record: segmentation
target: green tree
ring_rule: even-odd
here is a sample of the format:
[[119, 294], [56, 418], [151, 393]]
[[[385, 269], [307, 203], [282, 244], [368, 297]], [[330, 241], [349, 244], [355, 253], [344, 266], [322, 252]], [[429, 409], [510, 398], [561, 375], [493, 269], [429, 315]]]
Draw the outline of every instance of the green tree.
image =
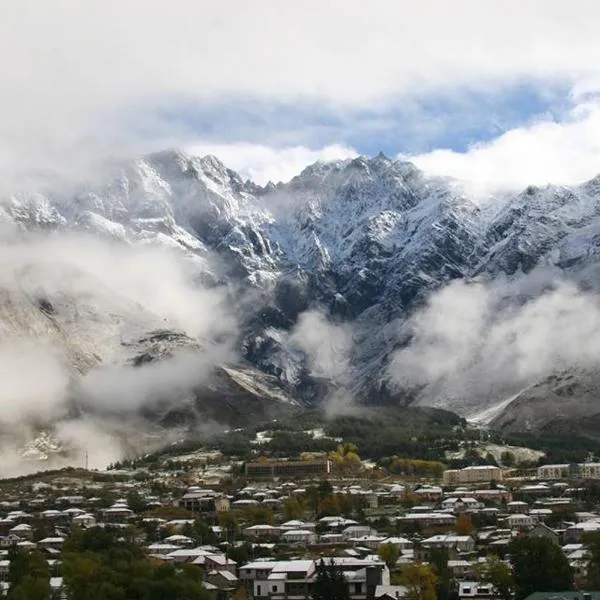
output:
[[390, 543], [381, 544], [378, 549], [378, 554], [381, 559], [385, 562], [387, 566], [390, 571], [394, 570], [401, 553], [397, 545]]
[[537, 538], [517, 537], [509, 545], [510, 559], [513, 571], [515, 584], [515, 600], [521, 600], [536, 591], [547, 592], [556, 592], [573, 590], [573, 575], [567, 560], [561, 548], [553, 542], [545, 538]]
[[135, 513], [139, 515], [140, 514], [147, 510], [147, 501], [135, 490], [131, 490], [127, 495], [127, 503], [129, 508]]
[[451, 569], [448, 567], [449, 553], [448, 548], [432, 548], [429, 553], [429, 563], [433, 569], [436, 579], [436, 595], [438, 600], [449, 600], [455, 590], [455, 582], [454, 582]]
[[512, 569], [496, 555], [489, 555], [484, 565], [481, 573], [482, 579], [493, 586], [503, 600], [512, 600], [514, 596], [514, 592], [515, 584]]
[[10, 585], [8, 600], [47, 600], [51, 598], [50, 577], [50, 569], [48, 563], [38, 550], [24, 550], [13, 546], [9, 552], [8, 558], [10, 562], [8, 578]]
[[322, 558], [316, 567], [316, 577], [312, 594], [312, 600], [349, 600], [349, 589], [341, 568], [337, 567], [332, 559], [327, 565]]
[[599, 589], [600, 581], [600, 533], [594, 532], [590, 532], [583, 536], [582, 541], [587, 549], [589, 554], [587, 569], [587, 587], [590, 589]]
[[437, 600], [436, 590], [437, 578], [432, 567], [430, 565], [418, 563], [412, 563], [403, 568], [399, 579], [399, 583], [408, 589], [404, 597], [405, 600]]
[[291, 520], [301, 519], [304, 515], [305, 509], [304, 503], [297, 496], [291, 496], [286, 498], [283, 504], [284, 518], [286, 521]]

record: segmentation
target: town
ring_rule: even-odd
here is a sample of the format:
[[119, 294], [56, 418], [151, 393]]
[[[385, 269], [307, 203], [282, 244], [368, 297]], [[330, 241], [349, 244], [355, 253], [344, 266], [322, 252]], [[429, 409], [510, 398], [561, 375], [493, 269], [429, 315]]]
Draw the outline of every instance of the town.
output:
[[430, 461], [406, 460], [395, 474], [361, 460], [352, 444], [340, 444], [336, 452], [240, 462], [215, 450], [200, 450], [155, 460], [149, 468], [144, 462], [112, 466], [103, 472], [71, 468], [0, 481], [0, 584], [9, 598], [138, 598], [133, 590], [126, 596], [110, 596], [110, 590], [133, 584], [137, 570], [176, 587], [157, 588], [156, 597], [168, 589], [179, 589], [177, 598], [282, 600], [286, 599], [345, 598], [352, 600], [544, 599], [554, 592], [585, 591], [583, 598], [599, 597], [600, 584], [600, 463], [595, 461], [522, 467], [483, 463], [450, 469], [427, 468]]

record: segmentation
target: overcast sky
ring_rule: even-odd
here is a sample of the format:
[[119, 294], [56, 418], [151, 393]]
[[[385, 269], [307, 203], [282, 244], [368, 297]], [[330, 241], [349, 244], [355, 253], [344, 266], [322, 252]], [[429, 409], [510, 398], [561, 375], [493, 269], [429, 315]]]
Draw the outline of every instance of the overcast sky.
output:
[[104, 160], [133, 155], [169, 145], [220, 156], [230, 166], [259, 181], [289, 178], [311, 161], [379, 152], [405, 157], [431, 172], [456, 176], [480, 187], [579, 182], [600, 173], [600, 3], [596, 0], [369, 0], [251, 0], [0, 0], [0, 182], [10, 189], [96, 169]]

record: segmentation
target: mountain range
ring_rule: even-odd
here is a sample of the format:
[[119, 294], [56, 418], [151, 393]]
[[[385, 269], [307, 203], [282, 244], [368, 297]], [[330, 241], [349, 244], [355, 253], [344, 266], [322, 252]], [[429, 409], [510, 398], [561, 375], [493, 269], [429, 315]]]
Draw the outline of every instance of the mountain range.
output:
[[[124, 412], [140, 414], [164, 425], [185, 426], [193, 413], [195, 425], [211, 422], [237, 426], [255, 418], [271, 418], [299, 407], [324, 404], [341, 411], [355, 404], [432, 404], [507, 430], [572, 427], [573, 419], [600, 415], [595, 403], [600, 355], [594, 343], [600, 317], [596, 296], [600, 286], [600, 177], [578, 186], [530, 187], [520, 192], [472, 193], [457, 181], [428, 175], [411, 164], [381, 155], [310, 165], [288, 183], [260, 186], [241, 177], [212, 156], [197, 157], [169, 149], [124, 163], [71, 190], [10, 194], [0, 199], [0, 229], [4, 256], [0, 292], [0, 343], [48, 345], [66, 375], [60, 403], [61, 418], [91, 411], [111, 418]], [[27, 400], [36, 389], [14, 396], [14, 385], [4, 393]], [[152, 386], [138, 383], [148, 375]]]

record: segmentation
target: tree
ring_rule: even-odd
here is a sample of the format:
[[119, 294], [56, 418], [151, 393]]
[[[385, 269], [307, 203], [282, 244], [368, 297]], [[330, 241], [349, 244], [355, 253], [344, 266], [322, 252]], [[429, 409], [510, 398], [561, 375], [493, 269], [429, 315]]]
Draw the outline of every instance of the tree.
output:
[[38, 550], [24, 550], [20, 548], [14, 547], [9, 550], [9, 571], [8, 578], [10, 585], [8, 600], [47, 600], [51, 599], [50, 576], [49, 564]]
[[400, 557], [401, 553], [397, 545], [391, 543], [387, 543], [379, 546], [378, 553], [379, 557], [385, 562], [389, 570], [392, 571], [395, 567], [399, 557]]
[[130, 509], [135, 513], [139, 515], [143, 513], [147, 508], [147, 501], [135, 490], [131, 490], [127, 495], [127, 504]]
[[431, 566], [419, 563], [414, 563], [405, 566], [402, 570], [399, 583], [407, 588], [407, 592], [404, 596], [404, 600], [437, 600], [436, 590], [437, 578]]
[[470, 535], [475, 529], [470, 516], [465, 513], [463, 513], [458, 516], [455, 527], [457, 534], [462, 535]]
[[516, 458], [515, 456], [512, 452], [508, 451], [504, 451], [501, 455], [501, 463], [507, 467], [511, 467], [515, 465], [516, 463]]
[[493, 586], [503, 600], [512, 600], [514, 596], [514, 587], [515, 587], [513, 574], [511, 568], [496, 555], [489, 555], [481, 573], [482, 579]]
[[341, 569], [335, 565], [333, 559], [327, 565], [322, 558], [316, 567], [316, 576], [312, 594], [312, 600], [349, 600], [349, 592], [346, 580]]
[[284, 517], [286, 521], [291, 520], [301, 519], [303, 517], [305, 509], [304, 503], [298, 498], [294, 496], [289, 496], [291, 497], [286, 498], [283, 505]]
[[552, 592], [568, 591], [573, 589], [573, 575], [567, 560], [561, 548], [549, 539], [543, 538], [537, 538], [517, 537], [509, 545], [510, 559], [514, 576], [516, 600], [521, 600], [534, 592]]
[[361, 469], [361, 460], [358, 454], [358, 449], [352, 442], [338, 445], [337, 449], [329, 453], [329, 458], [333, 464], [334, 468], [342, 472], [355, 472]]
[[320, 517], [327, 516], [337, 516], [341, 515], [341, 508], [340, 504], [339, 499], [336, 495], [331, 494], [320, 501], [318, 506], [318, 510], [317, 512]]
[[435, 587], [436, 591], [437, 600], [449, 600], [456, 588], [452, 572], [448, 566], [449, 552], [447, 548], [441, 547], [439, 548], [431, 548], [429, 554], [429, 563], [432, 567], [437, 580]]
[[600, 584], [600, 533], [595, 532], [585, 534], [582, 540], [589, 553], [589, 557], [587, 567], [587, 587], [590, 589], [597, 589]]
[[218, 513], [218, 518], [219, 524], [223, 529], [227, 540], [230, 540], [236, 537], [239, 533], [239, 525], [236, 516], [231, 512], [226, 511]]

